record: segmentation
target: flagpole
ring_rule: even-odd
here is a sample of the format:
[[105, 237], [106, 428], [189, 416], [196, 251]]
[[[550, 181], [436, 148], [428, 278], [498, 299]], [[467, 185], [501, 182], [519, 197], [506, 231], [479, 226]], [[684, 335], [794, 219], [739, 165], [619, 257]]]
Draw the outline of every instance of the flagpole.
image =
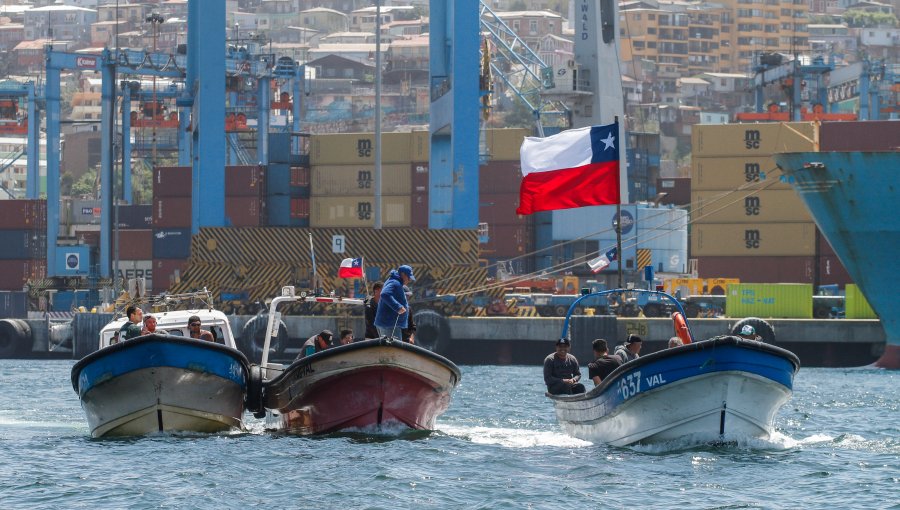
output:
[[[623, 288], [623, 267], [622, 263], [623, 259], [621, 228], [621, 198], [616, 202], [616, 228], [617, 252], [618, 274], [618, 288]], [[620, 165], [618, 170], [619, 172], [619, 178], [621, 179], [622, 170], [621, 159], [621, 148], [623, 141], [620, 139], [616, 149], [618, 153]], [[618, 116], [614, 117], [615, 130], [616, 134], [619, 135], [618, 122]]]
[[368, 293], [369, 288], [368, 287], [365, 269], [364, 257], [361, 257], [362, 279], [363, 277], [364, 287], [364, 296], [367, 297], [369, 296]]
[[316, 265], [314, 252], [313, 237], [312, 232], [309, 232], [309, 238], [311, 255], [312, 263], [312, 287], [313, 295], [316, 296], [318, 295], [317, 275], [316, 269]]

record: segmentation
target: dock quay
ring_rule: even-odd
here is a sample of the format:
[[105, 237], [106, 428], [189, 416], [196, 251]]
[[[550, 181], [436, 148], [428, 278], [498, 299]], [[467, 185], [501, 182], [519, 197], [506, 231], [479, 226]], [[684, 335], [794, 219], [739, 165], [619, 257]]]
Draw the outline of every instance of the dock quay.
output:
[[[446, 356], [458, 364], [539, 365], [547, 354], [553, 351], [555, 340], [562, 334], [563, 318], [478, 317], [444, 317], [435, 314], [418, 322], [419, 343]], [[775, 329], [776, 344], [797, 354], [804, 366], [823, 367], [852, 367], [868, 365], [878, 359], [885, 347], [885, 335], [879, 320], [823, 319], [766, 319]], [[49, 319], [5, 319], [0, 322], [0, 358], [61, 359], [79, 359], [97, 349], [97, 332], [111, 319], [109, 314], [78, 313], [68, 322], [56, 322]], [[594, 338], [605, 338], [611, 346], [620, 343], [631, 333], [644, 338], [643, 354], [663, 349], [674, 331], [671, 320], [664, 318], [620, 318], [613, 316], [575, 316], [571, 319], [569, 336], [572, 340], [572, 352], [583, 364], [592, 359], [591, 342]], [[307, 316], [282, 316], [285, 333], [277, 344], [274, 360], [292, 361], [306, 339], [325, 328], [337, 333], [342, 329], [352, 329], [358, 337], [364, 330], [363, 317]], [[232, 328], [241, 348], [252, 362], [259, 362], [261, 337], [257, 324], [265, 324], [265, 316], [230, 315]], [[727, 333], [739, 319], [727, 318], [692, 319], [690, 324], [694, 338], [703, 339]]]

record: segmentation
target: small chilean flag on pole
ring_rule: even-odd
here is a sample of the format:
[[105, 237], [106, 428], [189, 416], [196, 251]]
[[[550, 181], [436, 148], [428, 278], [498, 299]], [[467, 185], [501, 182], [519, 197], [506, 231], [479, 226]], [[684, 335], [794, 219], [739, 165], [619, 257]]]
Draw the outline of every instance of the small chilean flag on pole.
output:
[[346, 258], [341, 261], [338, 276], [340, 278], [359, 278], [363, 277], [362, 258]]
[[618, 123], [612, 124], [567, 130], [546, 138], [525, 137], [520, 151], [523, 179], [520, 186], [520, 204], [516, 212], [522, 216], [541, 211], [574, 208], [586, 206], [619, 204], [620, 200]]

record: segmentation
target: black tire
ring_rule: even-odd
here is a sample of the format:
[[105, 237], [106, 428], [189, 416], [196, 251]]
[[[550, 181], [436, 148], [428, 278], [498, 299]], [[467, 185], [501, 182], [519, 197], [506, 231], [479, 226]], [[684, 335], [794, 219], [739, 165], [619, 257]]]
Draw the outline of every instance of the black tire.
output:
[[754, 328], [760, 341], [770, 344], [775, 344], [776, 339], [774, 329], [769, 323], [759, 318], [751, 317], [740, 320], [731, 329], [731, 335], [737, 335], [743, 327], [745, 325], [749, 325]]
[[699, 305], [693, 303], [689, 303], [684, 307], [686, 318], [696, 318], [700, 316], [701, 309]]
[[432, 310], [422, 310], [414, 313], [414, 321], [416, 326], [415, 339], [416, 345], [430, 350], [433, 352], [439, 353], [445, 350], [450, 341], [450, 331], [449, 326], [445, 318], [438, 313]]
[[32, 344], [31, 329], [26, 321], [15, 319], [5, 319], [0, 321], [0, 359], [12, 358], [25, 355], [29, 353]]
[[826, 319], [830, 317], [831, 311], [830, 307], [824, 306], [815, 306], [813, 310], [813, 317], [817, 319]]
[[639, 313], [639, 308], [635, 305], [630, 303], [626, 303], [622, 308], [621, 312], [621, 316], [626, 317], [637, 317]]
[[568, 307], [558, 306], [554, 308], [554, 312], [556, 317], [565, 317], [567, 313], [568, 309]]
[[644, 306], [643, 311], [645, 317], [662, 317], [662, 308], [660, 305], [651, 303]]
[[[243, 327], [241, 333], [239, 347], [252, 363], [257, 363], [261, 361], [267, 325], [268, 315], [257, 315], [249, 320]], [[270, 343], [269, 357], [280, 355], [288, 341], [288, 335], [286, 326], [283, 321], [279, 320], [277, 336], [273, 337]]]
[[265, 417], [265, 409], [263, 403], [262, 371], [260, 365], [251, 365], [248, 377], [248, 384], [245, 404], [248, 411], [252, 412], [255, 417], [260, 418]]

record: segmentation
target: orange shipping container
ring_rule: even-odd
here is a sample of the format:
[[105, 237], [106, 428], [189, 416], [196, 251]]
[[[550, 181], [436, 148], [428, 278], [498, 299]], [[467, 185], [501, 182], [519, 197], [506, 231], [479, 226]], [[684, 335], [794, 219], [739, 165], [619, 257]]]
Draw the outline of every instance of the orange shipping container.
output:
[[801, 200], [793, 190], [765, 190], [754, 193], [743, 191], [704, 191], [691, 193], [691, 220], [695, 223], [729, 223], [812, 222], [812, 218]]
[[[370, 227], [374, 225], [375, 205], [373, 197], [362, 196], [348, 197], [314, 197], [310, 199], [310, 227]], [[386, 227], [410, 227], [410, 196], [382, 196], [382, 225]]]
[[[735, 224], [696, 224], [692, 226], [690, 234], [691, 246], [691, 257], [722, 256], [811, 256], [815, 254], [816, 240], [814, 223], [803, 223]], [[717, 275], [727, 277], [733, 275]]]

